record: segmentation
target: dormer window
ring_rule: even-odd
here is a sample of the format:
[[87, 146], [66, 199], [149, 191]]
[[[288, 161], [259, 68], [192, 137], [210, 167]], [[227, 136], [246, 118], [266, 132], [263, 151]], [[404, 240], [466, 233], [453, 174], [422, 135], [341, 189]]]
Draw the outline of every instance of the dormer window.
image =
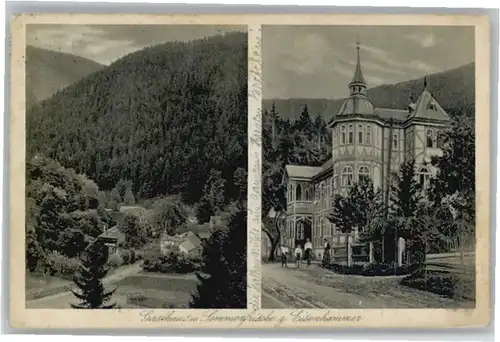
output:
[[427, 108], [428, 110], [437, 111], [437, 107], [436, 107], [435, 103], [432, 103], [432, 102], [428, 104]]

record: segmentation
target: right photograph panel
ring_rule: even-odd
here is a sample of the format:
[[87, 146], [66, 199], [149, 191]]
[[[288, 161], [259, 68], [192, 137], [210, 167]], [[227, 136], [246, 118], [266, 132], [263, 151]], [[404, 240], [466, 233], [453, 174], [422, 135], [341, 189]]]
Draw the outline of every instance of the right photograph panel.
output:
[[466, 26], [262, 26], [263, 134], [262, 308], [475, 308], [475, 53], [474, 28]]

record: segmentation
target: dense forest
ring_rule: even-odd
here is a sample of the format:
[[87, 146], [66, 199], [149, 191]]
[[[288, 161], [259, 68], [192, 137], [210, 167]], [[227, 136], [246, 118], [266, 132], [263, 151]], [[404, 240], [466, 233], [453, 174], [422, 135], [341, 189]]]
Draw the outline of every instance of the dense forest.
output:
[[[453, 69], [427, 76], [428, 86], [429, 90], [440, 104], [445, 108], [451, 109], [458, 108], [465, 109], [466, 112], [473, 113], [475, 100], [475, 63], [472, 63]], [[331, 119], [338, 111], [344, 100], [345, 99], [298, 99], [265, 99], [263, 102], [263, 108], [270, 111], [273, 104], [282, 117], [294, 120], [299, 118], [304, 106], [307, 105], [312, 116], [321, 116], [327, 121]], [[408, 104], [411, 93], [417, 98], [423, 88], [424, 78], [388, 85], [383, 85], [368, 89], [367, 94], [368, 98], [379, 108], [405, 109]]]
[[29, 159], [37, 152], [54, 159], [95, 181], [101, 190], [108, 191], [114, 188], [121, 179], [131, 183], [133, 195], [137, 198], [150, 198], [166, 194], [180, 194], [186, 203], [198, 203], [202, 197], [203, 190], [214, 171], [219, 172], [224, 184], [224, 196], [226, 204], [240, 196], [235, 180], [240, 169], [246, 170], [247, 165], [247, 36], [243, 33], [232, 33], [224, 35], [186, 42], [172, 42], [147, 48], [126, 56], [107, 67], [56, 93], [53, 97], [27, 111], [27, 154]]

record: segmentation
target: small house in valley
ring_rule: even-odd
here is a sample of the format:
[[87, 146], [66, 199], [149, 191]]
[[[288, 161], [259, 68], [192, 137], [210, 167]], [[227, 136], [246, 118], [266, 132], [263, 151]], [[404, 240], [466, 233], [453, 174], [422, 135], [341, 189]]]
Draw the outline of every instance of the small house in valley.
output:
[[125, 239], [125, 237], [123, 233], [119, 230], [118, 226], [115, 226], [107, 230], [105, 226], [105, 228], [103, 233], [96, 238], [101, 241], [108, 247], [109, 253], [110, 255], [116, 253], [118, 248], [119, 243]]
[[165, 233], [161, 238], [160, 245], [161, 252], [163, 255], [167, 254], [171, 252], [177, 251], [187, 256], [192, 257], [200, 257], [202, 253], [202, 241], [197, 235], [190, 231], [184, 233], [171, 236]]

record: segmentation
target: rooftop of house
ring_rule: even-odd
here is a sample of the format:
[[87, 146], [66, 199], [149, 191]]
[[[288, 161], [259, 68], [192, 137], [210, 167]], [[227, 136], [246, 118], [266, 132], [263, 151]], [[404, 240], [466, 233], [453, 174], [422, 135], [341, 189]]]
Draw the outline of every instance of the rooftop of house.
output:
[[113, 239], [117, 240], [123, 237], [125, 235], [119, 230], [118, 226], [115, 226], [111, 228], [106, 230], [106, 231], [99, 235], [98, 238]]
[[301, 165], [286, 165], [285, 169], [287, 174], [289, 178], [302, 178], [311, 179], [317, 174], [322, 171], [322, 167], [303, 166]]
[[145, 212], [146, 210], [144, 207], [136, 205], [121, 205], [119, 209], [120, 212], [126, 214], [130, 213], [131, 214], [139, 215]]
[[172, 242], [178, 245], [180, 245], [186, 241], [188, 241], [192, 244], [196, 246], [202, 245], [201, 244], [201, 239], [194, 233], [190, 231], [183, 233], [172, 236], [165, 233], [161, 236], [161, 241], [167, 241]]

